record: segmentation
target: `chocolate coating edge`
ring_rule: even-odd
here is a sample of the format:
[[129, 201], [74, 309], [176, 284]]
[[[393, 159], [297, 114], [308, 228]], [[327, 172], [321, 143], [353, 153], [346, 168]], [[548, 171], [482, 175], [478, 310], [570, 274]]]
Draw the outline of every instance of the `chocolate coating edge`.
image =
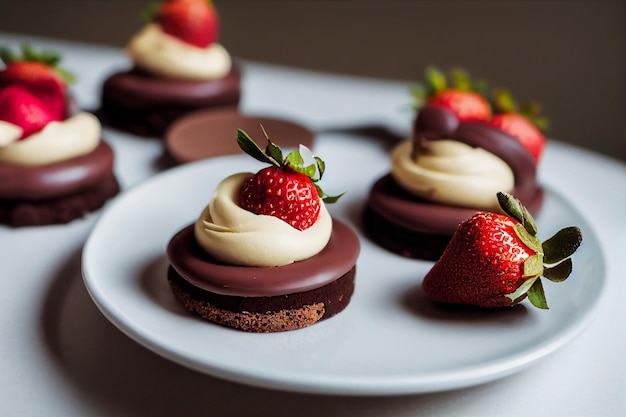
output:
[[[447, 237], [452, 235], [460, 223], [473, 215], [478, 209], [440, 204], [413, 195], [406, 191], [395, 181], [391, 175], [387, 174], [376, 181], [370, 190], [363, 217], [364, 228], [370, 237], [384, 247], [405, 256], [436, 260], [446, 245]], [[531, 155], [518, 140], [493, 126], [478, 122], [458, 122], [453, 113], [446, 109], [434, 106], [426, 106], [419, 113], [414, 123], [413, 140], [423, 140], [454, 139], [475, 147], [481, 147], [503, 159], [512, 169], [515, 179], [515, 185], [512, 194], [521, 200], [531, 213], [537, 217], [543, 203], [544, 191], [536, 182], [536, 165]]]
[[360, 252], [360, 243], [358, 237], [350, 227], [337, 220], [333, 220], [333, 229], [329, 243], [320, 253], [308, 259], [277, 267], [247, 267], [223, 264], [213, 259], [197, 244], [193, 232], [193, 225], [187, 226], [174, 235], [168, 244], [167, 255], [173, 268], [191, 284], [204, 290], [220, 294], [252, 297], [282, 295], [306, 291], [323, 286], [349, 271], [355, 264]]
[[101, 97], [101, 107], [96, 113], [104, 125], [116, 127], [141, 136], [161, 136], [173, 121], [190, 112], [205, 108], [237, 108], [241, 97], [241, 76], [237, 66], [233, 65], [231, 71], [222, 79], [203, 81], [189, 81], [158, 77], [135, 68], [130, 70], [112, 74], [103, 82]]
[[75, 193], [83, 189], [94, 185], [98, 182], [108, 173], [112, 173], [114, 156], [111, 147], [105, 142], [101, 140], [97, 148], [90, 153], [56, 163], [36, 166], [25, 166], [5, 164], [0, 164], [0, 200], [25, 200], [32, 201], [45, 200]]

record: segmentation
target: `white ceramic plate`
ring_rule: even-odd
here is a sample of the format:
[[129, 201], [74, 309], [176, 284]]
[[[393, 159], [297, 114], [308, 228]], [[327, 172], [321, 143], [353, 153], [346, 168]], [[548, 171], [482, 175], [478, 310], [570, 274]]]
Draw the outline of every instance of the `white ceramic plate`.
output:
[[[544, 283], [550, 310], [541, 311], [524, 302], [521, 306], [505, 311], [471, 311], [437, 307], [426, 300], [420, 290], [421, 280], [433, 263], [406, 259], [385, 251], [363, 238], [361, 255], [357, 264], [356, 290], [349, 306], [337, 316], [301, 330], [272, 334], [251, 334], [218, 326], [192, 316], [176, 303], [166, 281], [167, 260], [164, 253], [168, 240], [178, 229], [194, 220], [209, 199], [218, 182], [229, 173], [256, 170], [255, 161], [243, 155], [222, 157], [198, 162], [168, 171], [119, 196], [106, 209], [88, 240], [83, 253], [83, 276], [89, 293], [103, 314], [124, 333], [149, 349], [177, 363], [214, 376], [243, 383], [284, 390], [314, 393], [384, 395], [438, 391], [470, 386], [494, 380], [523, 369], [569, 342], [584, 330], [589, 323], [604, 287], [604, 260], [597, 240], [585, 220], [562, 198], [548, 190], [544, 210], [539, 220], [540, 236], [544, 240], [563, 226], [578, 225], [583, 231], [585, 241], [574, 257], [574, 273], [565, 283]], [[330, 149], [341, 152], [353, 150], [354, 142], [337, 138], [331, 145], [324, 142], [316, 149], [321, 156], [327, 155], [327, 192], [350, 191], [339, 203], [330, 207], [332, 215], [359, 229], [358, 218], [369, 184], [387, 168], [379, 161], [377, 170], [364, 169], [381, 159], [381, 150], [365, 143], [348, 167], [341, 167], [339, 156], [331, 156]]]

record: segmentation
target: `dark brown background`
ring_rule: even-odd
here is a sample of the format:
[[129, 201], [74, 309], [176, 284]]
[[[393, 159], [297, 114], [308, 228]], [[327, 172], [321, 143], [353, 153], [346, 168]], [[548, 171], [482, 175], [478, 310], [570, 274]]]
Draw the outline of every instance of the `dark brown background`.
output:
[[[626, 2], [621, 0], [558, 0], [536, 1], [506, 0], [443, 0], [437, 1], [367, 0], [214, 0], [222, 20], [221, 41], [235, 57], [319, 70], [408, 81], [420, 80], [425, 66], [434, 64], [440, 67], [463, 66], [475, 76], [488, 79], [492, 85], [507, 86], [519, 99], [535, 99], [543, 103], [544, 113], [553, 121], [549, 136], [601, 152], [616, 158], [626, 159]], [[0, 0], [0, 31], [53, 37], [122, 46], [141, 25], [139, 14], [146, 0]]]

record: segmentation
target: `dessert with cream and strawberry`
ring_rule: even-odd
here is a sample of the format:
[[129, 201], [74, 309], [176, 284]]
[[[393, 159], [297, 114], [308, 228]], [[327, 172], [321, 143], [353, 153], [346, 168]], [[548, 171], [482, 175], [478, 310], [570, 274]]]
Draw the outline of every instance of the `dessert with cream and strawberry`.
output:
[[164, 0], [146, 13], [148, 21], [143, 28], [130, 39], [125, 51], [133, 63], [133, 68], [127, 71], [117, 72], [106, 79], [102, 87], [102, 100], [99, 114], [105, 123], [140, 135], [151, 136], [162, 136], [167, 127], [178, 117], [199, 109], [210, 108], [237, 108], [240, 97], [240, 73], [226, 49], [217, 42], [219, 18], [210, 0]]
[[271, 165], [255, 173], [236, 173], [223, 180], [218, 186], [212, 198], [195, 223], [180, 230], [169, 242], [167, 251], [170, 264], [168, 279], [175, 297], [188, 310], [214, 323], [250, 332], [279, 332], [306, 327], [337, 314], [347, 306], [354, 290], [355, 266], [360, 250], [359, 238], [346, 224], [331, 218], [325, 204], [334, 202], [339, 198], [326, 195], [317, 184], [325, 170], [324, 161], [314, 156], [315, 163], [306, 166], [299, 150], [294, 150], [284, 157], [279, 147], [269, 140], [264, 152], [243, 130], [238, 130], [238, 142], [242, 150], [259, 160]]
[[579, 227], [572, 226], [562, 229], [542, 243], [537, 236], [537, 226], [532, 216], [519, 200], [507, 193], [499, 192], [497, 198], [504, 214], [497, 214], [490, 212], [478, 212], [460, 224], [443, 254], [424, 278], [422, 285], [425, 293], [431, 300], [439, 303], [469, 305], [489, 308], [514, 306], [527, 298], [537, 308], [548, 309], [541, 278], [545, 278], [553, 282], [566, 281], [573, 269], [571, 257], [582, 243], [583, 238]]
[[40, 53], [28, 46], [24, 46], [20, 57], [8, 49], [1, 49], [0, 56], [6, 67], [0, 73], [0, 222], [14, 227], [60, 223], [66, 223], [100, 207], [120, 190], [113, 172], [113, 151], [101, 138], [101, 128], [99, 120], [90, 113], [79, 111], [67, 89], [68, 74], [58, 68], [59, 56], [51, 53]]
[[[427, 88], [416, 93], [420, 101], [420, 107], [415, 119], [411, 139], [399, 144], [392, 150], [392, 171], [378, 180], [371, 189], [364, 215], [364, 224], [369, 236], [383, 247], [407, 257], [431, 260], [438, 259], [459, 224], [478, 210], [498, 211], [497, 191], [506, 191], [516, 196], [535, 214], [539, 212], [543, 201], [543, 191], [536, 181], [537, 164], [545, 140], [542, 135], [530, 137], [531, 128], [524, 128], [523, 123], [533, 126], [528, 118], [515, 110], [510, 96], [498, 90], [497, 99], [492, 105], [486, 97], [486, 84], [472, 83], [467, 74], [459, 70], [453, 71], [449, 79], [442, 72], [430, 67], [426, 72]], [[502, 108], [507, 108], [506, 112], [493, 114]]]

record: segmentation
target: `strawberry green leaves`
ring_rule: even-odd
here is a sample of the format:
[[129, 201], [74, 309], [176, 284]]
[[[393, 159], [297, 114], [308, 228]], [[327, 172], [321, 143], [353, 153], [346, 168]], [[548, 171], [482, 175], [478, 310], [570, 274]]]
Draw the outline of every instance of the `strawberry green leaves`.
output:
[[562, 229], [549, 239], [543, 242], [544, 262], [548, 264], [555, 264], [571, 256], [578, 248], [582, 242], [582, 234], [579, 228], [573, 226]]
[[508, 193], [498, 192], [497, 197], [500, 207], [511, 217], [518, 221], [530, 235], [535, 236], [537, 233], [537, 227], [534, 219], [527, 209], [522, 205], [520, 201]]
[[344, 193], [334, 196], [327, 195], [317, 184], [323, 177], [326, 167], [324, 162], [320, 157], [313, 155], [314, 164], [306, 165], [303, 157], [299, 150], [293, 150], [284, 157], [281, 148], [270, 140], [262, 125], [261, 128], [267, 140], [267, 145], [264, 152], [251, 138], [246, 132], [241, 129], [237, 129], [237, 141], [240, 148], [247, 154], [260, 161], [277, 167], [286, 171], [297, 172], [304, 174], [313, 182], [320, 197], [325, 203], [330, 204], [335, 203]]
[[494, 88], [491, 93], [491, 103], [495, 114], [510, 113], [517, 113], [523, 116], [532, 122], [535, 127], [542, 131], [548, 130], [549, 125], [549, 120], [541, 115], [541, 106], [536, 101], [529, 101], [518, 105], [513, 96], [508, 90], [500, 88]]
[[541, 279], [536, 279], [528, 291], [527, 296], [532, 305], [538, 308], [543, 309], [548, 309], [548, 305], [545, 296]]
[[424, 83], [415, 85], [411, 88], [410, 93], [414, 100], [414, 108], [421, 108], [429, 99], [446, 90], [455, 90], [475, 93], [481, 96], [485, 96], [488, 89], [488, 83], [484, 80], [473, 80], [468, 72], [460, 68], [453, 68], [446, 73], [433, 66], [428, 66], [424, 73]]
[[536, 238], [537, 226], [532, 216], [519, 200], [507, 193], [499, 192], [497, 198], [501, 207], [506, 214], [519, 222], [516, 228], [516, 233], [522, 242], [537, 253], [525, 260], [523, 267], [523, 276], [528, 277], [525, 283], [512, 294], [506, 296], [512, 300], [519, 298], [526, 289], [530, 302], [536, 307], [543, 309], [548, 309], [540, 277], [543, 276], [553, 282], [562, 282], [566, 280], [572, 271], [572, 262], [570, 258], [582, 243], [582, 233], [578, 227], [573, 226], [562, 229], [549, 239], [542, 243]]
[[487, 307], [510, 307], [526, 299], [534, 306], [540, 309], [548, 309], [542, 277], [554, 282], [563, 282], [572, 273], [572, 256], [582, 241], [582, 235], [578, 227], [567, 227], [542, 244], [537, 235], [537, 226], [532, 216], [520, 202], [510, 194], [502, 192], [496, 195], [504, 214], [479, 211], [460, 224], [442, 255], [422, 280], [422, 287], [429, 298], [436, 302]]

